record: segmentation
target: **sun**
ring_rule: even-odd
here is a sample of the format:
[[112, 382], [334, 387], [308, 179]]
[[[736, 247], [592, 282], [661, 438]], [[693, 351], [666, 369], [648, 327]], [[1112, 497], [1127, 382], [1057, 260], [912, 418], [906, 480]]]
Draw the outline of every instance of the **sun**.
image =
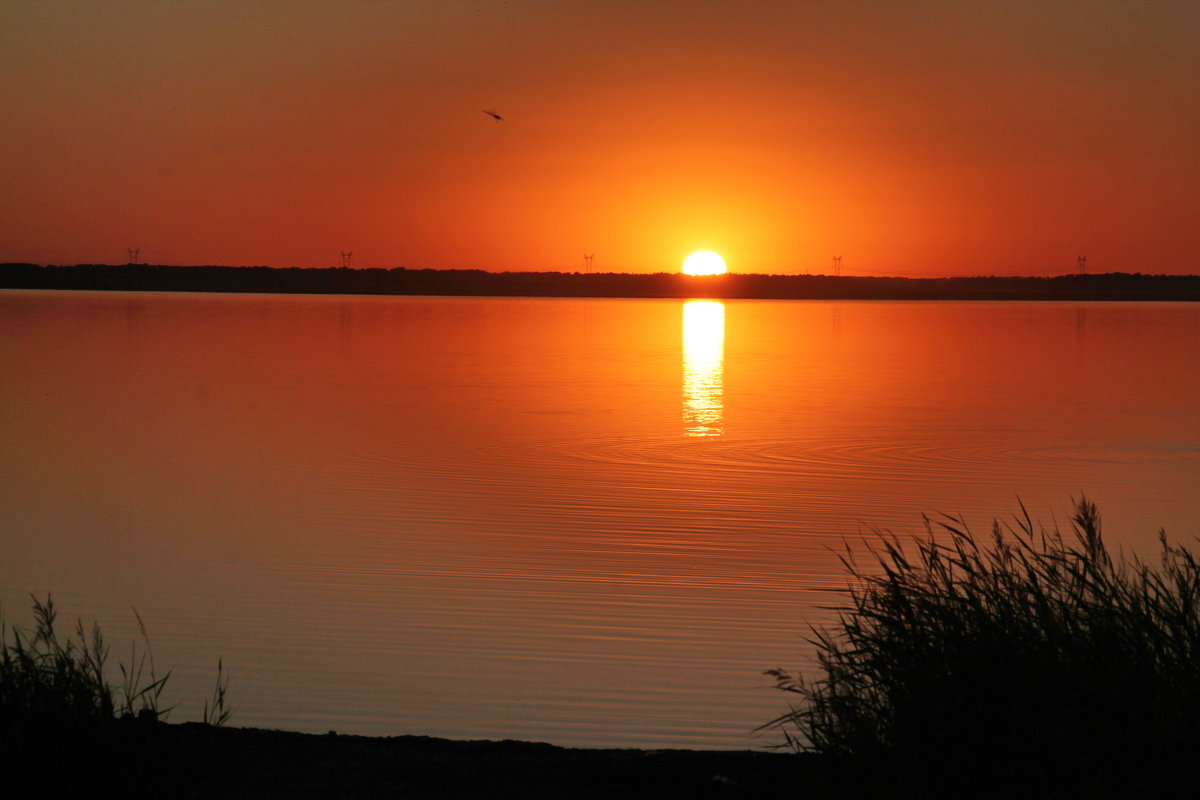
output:
[[684, 274], [695, 276], [725, 274], [727, 270], [725, 262], [719, 254], [709, 251], [698, 251], [687, 257], [683, 263], [682, 270]]

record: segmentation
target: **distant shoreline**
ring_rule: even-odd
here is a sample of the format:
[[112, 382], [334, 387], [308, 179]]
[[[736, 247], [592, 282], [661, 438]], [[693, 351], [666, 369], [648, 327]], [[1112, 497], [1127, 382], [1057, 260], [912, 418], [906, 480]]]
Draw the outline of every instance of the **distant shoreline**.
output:
[[0, 288], [19, 289], [310, 294], [421, 295], [447, 296], [716, 299], [1082, 301], [1200, 301], [1200, 275], [1151, 275], [1136, 273], [1074, 274], [1051, 277], [999, 277], [995, 276], [932, 278], [732, 274], [698, 277], [672, 273], [641, 274], [537, 272], [490, 272], [479, 270], [300, 268], [141, 265], [102, 265], [46, 266], [22, 263], [0, 264]]

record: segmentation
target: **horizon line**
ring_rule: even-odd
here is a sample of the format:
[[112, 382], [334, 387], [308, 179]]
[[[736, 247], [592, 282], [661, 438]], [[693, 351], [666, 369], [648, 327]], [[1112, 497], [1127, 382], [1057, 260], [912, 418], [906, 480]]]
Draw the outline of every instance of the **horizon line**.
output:
[[561, 269], [491, 269], [480, 267], [337, 266], [280, 266], [264, 264], [212, 264], [122, 263], [81, 262], [73, 264], [60, 264], [17, 261], [0, 262], [0, 268], [21, 266], [43, 268], [67, 268], [90, 267], [116, 268], [131, 267], [180, 269], [257, 269], [362, 272], [374, 270], [387, 271], [471, 272], [493, 275], [558, 275], [566, 277], [587, 277], [614, 276], [637, 277], [675, 276], [692, 280], [712, 281], [733, 277], [778, 278], [794, 278], [915, 280], [1030, 279], [1091, 278], [1107, 276], [1172, 277], [1200, 277], [1197, 273], [1146, 272], [1117, 270], [1104, 272], [1022, 273], [1007, 274], [985, 273], [946, 275], [907, 275], [880, 273], [847, 275], [834, 275], [816, 272], [788, 273], [728, 272], [714, 275], [689, 275], [679, 271], [636, 272], [602, 271], [585, 272]]

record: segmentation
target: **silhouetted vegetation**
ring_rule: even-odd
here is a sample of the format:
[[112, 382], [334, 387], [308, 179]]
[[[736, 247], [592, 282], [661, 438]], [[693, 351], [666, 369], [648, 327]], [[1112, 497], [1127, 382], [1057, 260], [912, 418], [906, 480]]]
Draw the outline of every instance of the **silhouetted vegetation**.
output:
[[[132, 644], [129, 663], [120, 662], [112, 676], [108, 667], [109, 648], [98, 625], [77, 622], [72, 633], [61, 633], [53, 600], [49, 596], [43, 601], [33, 597], [33, 628], [0, 625], [0, 768], [4, 769], [6, 787], [14, 797], [33, 796], [61, 797], [122, 795], [156, 797], [176, 796], [171, 787], [182, 779], [193, 787], [203, 787], [211, 765], [206, 765], [205, 736], [192, 734], [187, 751], [180, 750], [163, 721], [172, 710], [162, 706], [162, 697], [171, 673], [157, 673], [144, 624], [135, 610], [142, 645]], [[213, 696], [205, 705], [203, 731], [214, 731], [229, 720], [230, 710], [226, 701], [228, 678], [220, 662]]]
[[[140, 615], [134, 610], [144, 647], [132, 646], [130, 663], [118, 663], [120, 684], [110, 684], [107, 667], [109, 648], [97, 623], [88, 630], [79, 619], [72, 635], [61, 635], [57, 623], [57, 611], [50, 596], [43, 601], [33, 597], [34, 626], [29, 631], [13, 624], [0, 644], [0, 726], [43, 727], [136, 718], [154, 721], [167, 716], [172, 709], [163, 707], [160, 700], [171, 673], [158, 675], [149, 644], [149, 638]], [[205, 703], [203, 715], [206, 724], [221, 725], [229, 719], [231, 712], [225, 699], [228, 678], [219, 660], [216, 685], [212, 698]]]
[[693, 277], [676, 273], [637, 274], [538, 272], [488, 272], [481, 270], [302, 268], [126, 265], [41, 266], [32, 264], [0, 264], [0, 288], [152, 291], [561, 297], [779, 299], [950, 300], [1200, 300], [1200, 275], [1074, 274], [1051, 277], [980, 277], [924, 278], [733, 274]]
[[813, 633], [821, 675], [812, 681], [772, 669], [779, 688], [799, 695], [800, 704], [768, 725], [784, 729], [792, 746], [831, 755], [890, 760], [933, 781], [940, 774], [993, 784], [1020, 783], [1103, 793], [1138, 786], [1141, 792], [1184, 785], [1197, 774], [1196, 755], [1200, 738], [1200, 563], [1187, 548], [1170, 544], [1161, 532], [1161, 562], [1155, 568], [1133, 557], [1113, 557], [1104, 544], [1096, 506], [1081, 498], [1074, 511], [1072, 536], [1033, 523], [1024, 509], [1010, 523], [994, 523], [990, 539], [981, 545], [961, 519], [950, 517], [927, 523], [928, 535], [908, 545], [889, 533], [872, 550], [870, 567], [860, 566], [848, 550], [843, 560], [852, 578], [849, 603], [834, 630]]

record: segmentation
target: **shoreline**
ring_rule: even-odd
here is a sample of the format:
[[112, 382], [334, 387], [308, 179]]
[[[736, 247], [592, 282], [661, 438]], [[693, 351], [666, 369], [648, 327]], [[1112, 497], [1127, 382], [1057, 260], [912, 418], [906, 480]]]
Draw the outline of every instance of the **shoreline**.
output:
[[823, 756], [755, 751], [695, 750], [585, 749], [514, 740], [455, 740], [413, 735], [377, 737], [331, 733], [315, 734], [256, 728], [215, 727], [196, 722], [173, 723], [129, 718], [67, 730], [38, 726], [35, 731], [2, 729], [0, 762], [9, 773], [30, 781], [14, 797], [52, 789], [51, 796], [213, 797], [270, 800], [289, 798], [479, 798], [483, 797], [636, 799], [670, 797], [774, 798], [804, 785], [809, 798], [858, 797], [838, 789], [864, 786], [835, 761]]
[[544, 743], [513, 740], [455, 740], [413, 735], [377, 737], [342, 734], [314, 734], [259, 728], [215, 727], [197, 722], [173, 723], [127, 718], [100, 724], [58, 727], [36, 724], [30, 728], [0, 725], [0, 763], [14, 797], [220, 798], [224, 800], [316, 800], [326, 798], [448, 800], [499, 798], [586, 800], [656, 800], [660, 798], [776, 800], [788, 796], [812, 800], [958, 800], [962, 798], [1069, 797], [1190, 796], [1195, 787], [1189, 775], [1130, 769], [1113, 771], [1099, 762], [1088, 775], [1059, 774], [1017, 762], [953, 753], [922, 759], [743, 750], [667, 750], [566, 748]]
[[42, 266], [34, 264], [0, 263], [0, 288], [21, 289], [238, 293], [588, 298], [819, 300], [1096, 301], [1200, 301], [1200, 275], [1152, 275], [1137, 273], [1075, 274], [1048, 277], [1002, 277], [906, 278], [810, 275], [764, 275], [732, 273], [712, 276], [689, 276], [676, 273], [638, 274], [537, 272], [487, 272], [480, 270], [301, 268], [135, 265]]

